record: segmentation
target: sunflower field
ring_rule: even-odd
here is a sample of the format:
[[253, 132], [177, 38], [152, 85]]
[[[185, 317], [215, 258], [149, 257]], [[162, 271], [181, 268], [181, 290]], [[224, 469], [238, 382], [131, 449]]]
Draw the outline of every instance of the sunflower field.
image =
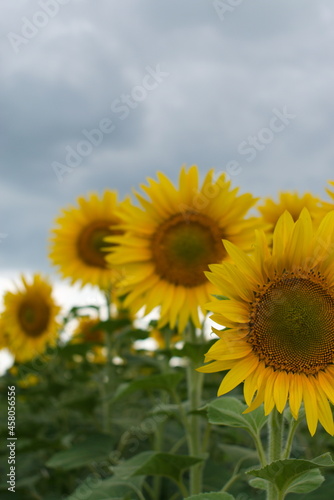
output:
[[56, 303], [50, 278], [37, 272], [32, 276], [22, 276], [14, 291], [5, 291], [0, 318], [0, 348], [8, 348], [14, 363], [1, 377], [1, 499], [40, 500], [278, 500], [328, 500], [333, 497], [334, 479], [333, 442], [334, 364], [334, 195], [329, 182], [329, 202], [308, 194], [281, 192], [278, 199], [256, 199], [250, 193], [240, 194], [226, 173], [209, 170], [201, 183], [197, 166], [181, 168], [177, 187], [161, 171], [122, 201], [114, 190], [105, 190], [102, 194], [88, 193], [60, 211], [49, 233], [49, 259], [61, 277], [72, 285], [93, 286], [100, 301], [65, 309]]

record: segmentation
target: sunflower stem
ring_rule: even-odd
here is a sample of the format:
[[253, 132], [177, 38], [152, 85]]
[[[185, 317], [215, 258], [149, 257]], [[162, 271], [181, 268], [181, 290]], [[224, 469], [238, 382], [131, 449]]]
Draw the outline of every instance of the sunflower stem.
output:
[[269, 461], [270, 463], [277, 460], [281, 460], [282, 451], [283, 429], [283, 414], [278, 412], [275, 407], [272, 411], [268, 420], [269, 430]]
[[[157, 424], [154, 435], [154, 451], [160, 452], [163, 451], [163, 441], [165, 422], [162, 422]], [[154, 494], [153, 498], [160, 498], [161, 489], [162, 481], [162, 477], [160, 476], [154, 476], [153, 479], [153, 490]]]
[[[103, 431], [109, 433], [110, 431], [110, 417], [109, 390], [110, 382], [111, 378], [112, 356], [111, 333], [108, 328], [105, 331], [105, 345], [106, 349], [107, 357], [105, 368], [103, 384]], [[107, 309], [107, 320], [110, 321], [111, 319], [111, 293], [109, 290], [105, 292], [106, 303]]]
[[255, 432], [251, 434], [253, 438], [254, 443], [257, 451], [261, 466], [264, 467], [267, 465], [267, 460], [263, 445], [258, 431], [256, 434]]
[[291, 419], [287, 438], [284, 450], [282, 456], [283, 459], [287, 459], [290, 457], [293, 441], [297, 428], [298, 427], [300, 422], [299, 420]]
[[[189, 451], [192, 456], [200, 456], [202, 451], [202, 437], [199, 416], [194, 413], [201, 406], [203, 381], [203, 374], [196, 371], [198, 365], [194, 360], [189, 359], [187, 370], [187, 382], [188, 392], [189, 410], [187, 430], [187, 438]], [[202, 481], [203, 463], [198, 463], [190, 469], [190, 494], [193, 495], [201, 493], [202, 487]], [[188, 324], [188, 340], [194, 343], [198, 340], [196, 336], [196, 327], [191, 323]]]
[[[268, 421], [268, 438], [269, 436], [268, 462], [269, 464], [282, 458], [283, 430], [284, 424], [283, 413], [279, 413], [275, 407], [270, 414]], [[273, 483], [268, 485], [267, 500], [279, 500], [282, 498], [282, 494]]]

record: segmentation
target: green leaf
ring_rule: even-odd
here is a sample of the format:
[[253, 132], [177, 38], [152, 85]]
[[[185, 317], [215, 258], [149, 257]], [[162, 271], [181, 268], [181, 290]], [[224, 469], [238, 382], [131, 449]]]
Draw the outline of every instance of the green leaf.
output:
[[253, 488], [255, 488], [263, 490], [267, 490], [268, 486], [268, 481], [265, 480], [260, 478], [254, 478], [250, 480], [249, 483]]
[[180, 482], [183, 471], [204, 460], [198, 457], [187, 456], [165, 453], [146, 451], [148, 452], [143, 452], [115, 467], [114, 470], [115, 476], [125, 480], [133, 476], [141, 476], [154, 475], [168, 477], [176, 482]]
[[70, 358], [74, 356], [72, 355], [79, 355], [84, 356], [91, 347], [91, 344], [85, 342], [79, 343], [72, 343], [74, 344], [69, 343], [61, 347], [58, 351], [62, 358]]
[[204, 493], [196, 495], [190, 496], [192, 497], [188, 497], [184, 500], [233, 500], [236, 498], [231, 495], [227, 493], [218, 493], [212, 492], [214, 493]]
[[229, 462], [233, 462], [235, 463], [241, 460], [245, 460], [252, 459], [256, 460], [257, 465], [258, 463], [258, 455], [257, 451], [251, 448], [241, 447], [243, 446], [233, 445], [222, 444], [218, 446], [224, 453]]
[[162, 389], [168, 391], [175, 389], [180, 382], [184, 376], [180, 371], [175, 373], [153, 375], [149, 377], [144, 377], [140, 379], [135, 380], [129, 383], [125, 383], [120, 385], [111, 401], [115, 402], [139, 390], [145, 390], [149, 391], [158, 389]]
[[175, 404], [164, 404], [160, 403], [159, 405], [154, 407], [150, 410], [149, 410], [147, 414], [150, 415], [166, 415], [170, 416], [175, 415], [177, 416], [179, 413], [179, 406]]
[[224, 396], [215, 400], [208, 405], [207, 409], [209, 422], [216, 425], [225, 425], [233, 427], [239, 427], [244, 429], [256, 435], [266, 422], [267, 418], [264, 415], [261, 407], [248, 414], [243, 414], [243, 411], [248, 407], [236, 398]]
[[135, 491], [140, 491], [143, 483], [143, 478], [139, 478], [137, 477], [126, 481], [126, 482], [114, 477], [102, 480], [97, 476], [92, 474], [86, 478], [66, 500], [77, 500], [82, 497], [86, 500], [111, 500], [109, 499], [139, 498]]
[[216, 341], [216, 339], [213, 339], [203, 344], [185, 342], [182, 348], [175, 348], [171, 350], [173, 356], [190, 358], [190, 359], [199, 364], [203, 364], [203, 360], [205, 355], [210, 348]]
[[70, 470], [90, 464], [94, 461], [101, 461], [107, 458], [112, 448], [113, 450], [113, 440], [109, 435], [103, 434], [95, 434], [90, 436], [83, 442], [75, 445], [70, 449], [58, 452], [47, 461], [46, 465], [51, 468], [59, 468], [65, 470]]
[[130, 324], [130, 327], [124, 328], [117, 333], [117, 338], [113, 340], [119, 342], [121, 341], [128, 340], [130, 341], [141, 340], [147, 339], [149, 336], [149, 332], [146, 330], [138, 329], [134, 329]]
[[297, 477], [290, 485], [287, 491], [290, 493], [307, 493], [312, 491], [316, 489], [321, 486], [325, 479], [321, 473], [319, 469], [313, 469]]
[[[281, 460], [273, 462], [262, 469], [255, 469], [247, 472], [247, 473], [266, 480], [276, 485], [279, 490], [284, 493], [295, 492], [299, 492], [301, 485], [301, 481], [304, 481], [306, 490], [302, 491], [311, 491], [321, 485], [319, 467], [332, 467], [334, 464], [330, 453], [326, 453], [312, 460], [292, 459]], [[318, 470], [318, 474], [308, 475], [309, 471]]]
[[129, 319], [127, 318], [117, 318], [113, 319], [109, 319], [104, 321], [100, 321], [94, 328], [98, 330], [102, 329], [111, 334], [116, 331], [121, 329], [129, 325]]
[[219, 300], [230, 300], [230, 298], [225, 296], [214, 294], [210, 294], [214, 297]]

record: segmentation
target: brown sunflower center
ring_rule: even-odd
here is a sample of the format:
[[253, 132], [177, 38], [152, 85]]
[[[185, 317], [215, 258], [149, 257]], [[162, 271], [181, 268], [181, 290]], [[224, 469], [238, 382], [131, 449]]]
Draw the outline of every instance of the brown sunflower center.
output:
[[225, 252], [222, 242], [223, 234], [217, 223], [207, 216], [195, 213], [188, 213], [183, 215], [179, 214], [173, 216], [169, 219], [159, 226], [152, 239], [152, 253], [157, 273], [164, 279], [176, 285], [182, 285], [186, 287], [191, 287], [199, 285], [207, 281], [203, 271], [208, 270], [208, 265], [219, 262], [223, 259]]
[[42, 335], [47, 328], [50, 318], [50, 308], [41, 298], [37, 297], [35, 298], [29, 298], [22, 302], [19, 308], [18, 313], [18, 319], [21, 327], [27, 336], [32, 337], [38, 337]]
[[253, 350], [266, 365], [276, 369], [297, 373], [314, 374], [333, 362], [334, 348], [334, 299], [321, 282], [316, 282], [308, 278], [294, 277], [290, 275], [270, 285], [263, 294], [259, 293], [258, 299], [253, 308], [248, 341], [252, 344]]
[[106, 244], [105, 237], [122, 233], [123, 232], [110, 229], [110, 225], [114, 225], [115, 221], [105, 220], [97, 220], [83, 228], [77, 239], [77, 246], [78, 256], [89, 266], [98, 267], [103, 269], [107, 269], [107, 263], [105, 257], [107, 250], [104, 249], [106, 245], [110, 247], [110, 243]]
[[85, 341], [88, 342], [96, 342], [100, 343], [104, 342], [105, 335], [103, 330], [97, 326], [99, 322], [90, 322], [83, 326], [81, 334]]

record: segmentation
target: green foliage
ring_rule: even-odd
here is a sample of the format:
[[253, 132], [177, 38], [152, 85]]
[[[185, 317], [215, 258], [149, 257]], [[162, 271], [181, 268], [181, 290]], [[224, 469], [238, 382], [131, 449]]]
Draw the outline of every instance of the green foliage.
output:
[[212, 492], [214, 493], [205, 493], [188, 497], [184, 500], [233, 500], [236, 498], [231, 495], [227, 493], [216, 493]]
[[73, 445], [70, 449], [58, 452], [49, 459], [46, 463], [47, 467], [64, 469], [65, 470], [71, 470], [85, 465], [89, 465], [92, 461], [101, 461], [107, 459], [108, 455], [114, 444], [114, 440], [111, 436], [103, 434], [94, 434], [87, 437], [84, 442]]
[[122, 479], [126, 480], [131, 477], [136, 476], [140, 476], [155, 475], [168, 477], [178, 483], [180, 482], [183, 472], [187, 469], [203, 460], [202, 458], [185, 455], [178, 455], [167, 453], [163, 453], [147, 451], [148, 452], [142, 452], [131, 459], [115, 467], [114, 471], [115, 475]]
[[66, 498], [66, 500], [76, 500], [83, 498], [86, 500], [99, 500], [122, 499], [127, 499], [131, 500], [134, 498], [138, 498], [138, 492], [140, 493], [144, 479], [141, 477], [132, 478], [125, 481], [121, 480], [118, 478], [113, 477], [103, 480], [98, 474], [91, 474], [79, 485], [71, 495]]
[[135, 380], [129, 383], [125, 383], [120, 385], [112, 399], [113, 403], [117, 401], [128, 396], [134, 392], [141, 390], [150, 391], [160, 389], [160, 390], [171, 391], [177, 387], [177, 386], [184, 377], [183, 373], [179, 372], [180, 373], [172, 373], [155, 375], [147, 377], [144, 377], [138, 380]]
[[182, 348], [174, 349], [171, 351], [174, 356], [182, 357], [190, 359], [199, 365], [203, 364], [204, 357], [207, 352], [210, 348], [215, 342], [215, 340], [212, 340], [203, 344], [185, 342]]
[[[76, 344], [61, 342], [38, 359], [17, 367], [0, 378], [0, 412], [5, 416], [7, 409], [6, 393], [8, 385], [15, 385], [17, 426], [19, 437], [17, 444], [17, 497], [27, 500], [65, 500], [114, 500], [230, 500], [241, 498], [263, 500], [269, 480], [276, 482], [292, 500], [299, 495], [308, 500], [326, 500], [331, 497], [334, 484], [334, 478], [330, 471], [325, 482], [320, 469], [332, 465], [327, 455], [311, 460], [313, 450], [334, 449], [326, 434], [320, 430], [312, 440], [302, 422], [297, 433], [295, 455], [302, 450], [302, 460], [279, 461], [280, 471], [277, 475], [277, 463], [252, 471], [254, 478], [249, 481], [248, 469], [257, 467], [259, 460], [253, 441], [266, 437], [265, 424], [267, 420], [261, 408], [243, 415], [246, 406], [242, 401], [240, 387], [234, 391], [234, 396], [215, 397], [221, 374], [215, 373], [204, 376], [202, 398], [191, 404], [193, 395], [187, 384], [187, 371], [202, 363], [204, 355], [214, 341], [186, 342], [152, 352], [134, 347], [134, 341], [148, 338], [150, 331], [133, 328], [128, 320], [109, 321], [97, 323], [96, 328], [110, 329], [109, 335], [112, 345], [112, 363], [93, 363], [90, 357], [95, 347], [101, 347], [101, 343], [85, 342]], [[203, 465], [204, 493], [191, 495], [192, 470], [198, 472]], [[185, 435], [194, 429], [200, 434], [200, 446], [192, 451]], [[1, 446], [1, 478], [6, 477], [8, 466], [5, 446]], [[13, 498], [3, 478], [0, 486], [0, 496], [5, 500]], [[73, 309], [68, 320], [79, 315], [81, 307]], [[0, 431], [6, 436], [6, 422], [1, 418]], [[31, 374], [37, 378], [33, 386], [26, 382]], [[318, 487], [316, 497], [311, 492]]]
[[266, 483], [269, 482], [273, 484], [285, 495], [288, 493], [306, 493], [314, 490], [320, 486], [324, 479], [319, 469], [321, 467], [333, 467], [334, 463], [329, 452], [322, 455], [312, 460], [290, 459], [275, 461], [261, 469], [254, 469], [247, 472], [261, 479], [251, 481], [252, 486], [262, 489], [266, 489]]
[[244, 429], [253, 434], [257, 434], [265, 424], [267, 420], [263, 413], [263, 409], [259, 408], [247, 414], [243, 414], [247, 407], [241, 401], [233, 397], [226, 396], [219, 398], [208, 404], [207, 408], [209, 423], [217, 425], [224, 425], [232, 427], [239, 427]]

